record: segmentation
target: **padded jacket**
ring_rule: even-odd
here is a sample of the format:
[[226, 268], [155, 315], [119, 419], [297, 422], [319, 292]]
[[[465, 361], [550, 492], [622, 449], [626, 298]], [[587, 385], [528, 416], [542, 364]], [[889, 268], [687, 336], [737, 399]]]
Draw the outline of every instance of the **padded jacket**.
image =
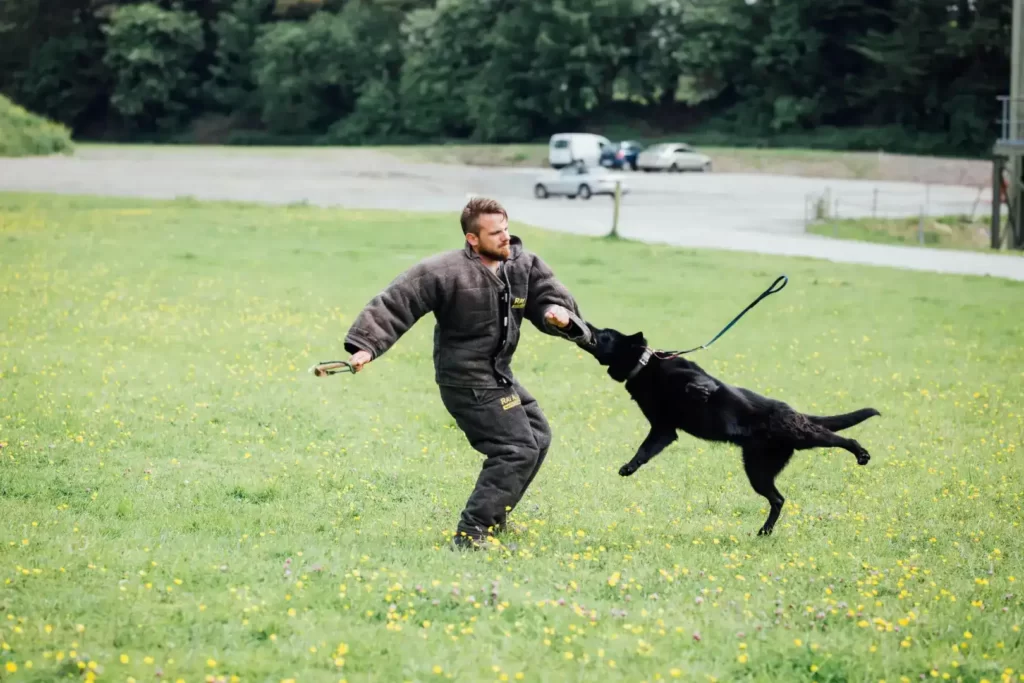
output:
[[[578, 344], [591, 344], [591, 334], [572, 295], [557, 279], [549, 266], [536, 255], [525, 249], [520, 238], [511, 236], [510, 256], [496, 275], [486, 267], [468, 243], [460, 250], [452, 250], [424, 259], [401, 274], [367, 304], [351, 325], [345, 338], [345, 348], [350, 354], [363, 349], [375, 359], [381, 357], [422, 317], [429, 313], [434, 314], [433, 360], [437, 385], [482, 388], [508, 387], [515, 382], [510, 364], [520, 338], [520, 330], [524, 317], [544, 333], [565, 338]], [[570, 312], [571, 325], [563, 329], [549, 325], [544, 318], [545, 311], [552, 305], [561, 305]]]

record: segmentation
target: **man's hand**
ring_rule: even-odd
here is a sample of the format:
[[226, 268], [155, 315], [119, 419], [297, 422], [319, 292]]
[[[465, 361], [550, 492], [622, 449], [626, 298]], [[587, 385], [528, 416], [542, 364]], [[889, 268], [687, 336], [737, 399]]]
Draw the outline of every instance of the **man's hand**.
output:
[[564, 328], [570, 325], [570, 314], [564, 307], [557, 305], [553, 305], [547, 309], [544, 315], [547, 322], [559, 328]]
[[361, 367], [372, 360], [372, 355], [366, 351], [360, 350], [351, 356], [347, 362], [351, 365], [354, 372], [358, 372], [363, 368]]

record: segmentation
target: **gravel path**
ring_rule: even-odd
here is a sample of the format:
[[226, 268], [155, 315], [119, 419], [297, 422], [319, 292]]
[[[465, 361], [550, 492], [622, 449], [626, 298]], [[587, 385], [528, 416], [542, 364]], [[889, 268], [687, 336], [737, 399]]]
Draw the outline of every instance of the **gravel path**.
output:
[[[477, 168], [440, 164], [414, 164], [371, 150], [156, 147], [86, 147], [73, 157], [0, 159], [0, 191], [25, 191], [158, 198], [185, 197], [277, 203], [307, 202], [327, 206], [457, 212], [471, 193], [492, 196], [503, 202], [516, 220], [547, 229], [591, 235], [607, 234], [612, 222], [612, 202], [604, 196], [589, 200], [533, 199], [532, 188], [539, 172], [528, 169]], [[843, 217], [879, 215], [914, 216], [926, 205], [928, 214], [987, 213], [991, 208], [977, 188], [892, 182], [822, 179], [766, 175], [714, 173], [708, 174], [624, 174], [629, 191], [620, 208], [620, 232], [624, 237], [672, 245], [809, 257], [841, 262], [968, 275], [986, 275], [1024, 281], [1024, 256], [876, 244], [833, 239], [804, 233], [804, 217], [809, 195], [829, 191]]]

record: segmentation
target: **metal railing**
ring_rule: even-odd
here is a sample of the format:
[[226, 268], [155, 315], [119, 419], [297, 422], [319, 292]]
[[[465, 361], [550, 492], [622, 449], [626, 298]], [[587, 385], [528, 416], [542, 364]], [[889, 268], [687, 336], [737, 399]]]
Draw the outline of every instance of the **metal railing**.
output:
[[999, 141], [1019, 141], [1024, 142], [1024, 97], [1013, 98], [1009, 96], [998, 96], [1002, 111], [1000, 120], [1001, 128]]

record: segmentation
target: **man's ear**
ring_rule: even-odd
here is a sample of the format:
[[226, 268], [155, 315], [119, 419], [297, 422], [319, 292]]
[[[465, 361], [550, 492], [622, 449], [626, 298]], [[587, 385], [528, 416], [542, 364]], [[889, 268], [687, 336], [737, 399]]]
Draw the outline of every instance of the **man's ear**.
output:
[[475, 248], [479, 246], [479, 236], [473, 233], [467, 233], [465, 236], [467, 241], [471, 247]]

